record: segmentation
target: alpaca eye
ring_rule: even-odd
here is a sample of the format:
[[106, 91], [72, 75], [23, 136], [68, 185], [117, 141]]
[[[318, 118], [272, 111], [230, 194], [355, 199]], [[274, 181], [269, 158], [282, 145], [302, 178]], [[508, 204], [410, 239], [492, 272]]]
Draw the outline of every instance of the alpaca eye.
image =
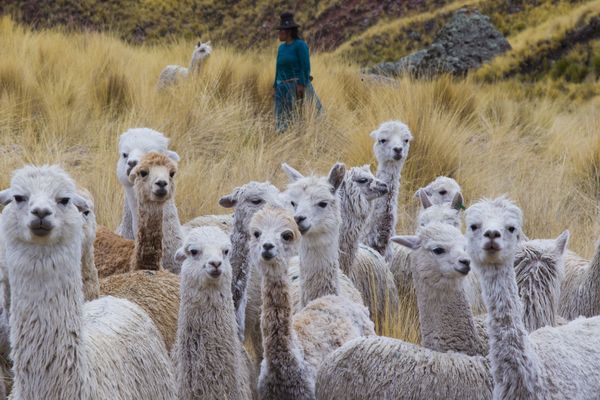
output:
[[510, 233], [514, 233], [515, 229], [515, 227], [511, 226], [510, 227], [509, 225], [508, 230]]
[[258, 231], [256, 231], [253, 233], [254, 237], [258, 239], [260, 237], [261, 233]]
[[440, 193], [439, 194], [443, 196], [447, 194], [447, 191], [446, 190], [442, 190], [438, 192]]
[[432, 250], [434, 254], [439, 255], [444, 254], [446, 252], [445, 249], [444, 249], [440, 247], [436, 248], [435, 248]]
[[264, 201], [261, 199], [255, 199], [251, 200], [251, 203], [255, 205], [258, 205], [262, 203]]
[[140, 176], [142, 177], [146, 177], [148, 175], [148, 171], [144, 170], [141, 170], [140, 172]]
[[15, 202], [20, 203], [24, 201], [25, 201], [25, 196], [17, 195], [12, 196], [14, 197]]
[[474, 232], [475, 231], [479, 228], [479, 226], [475, 224], [471, 224], [473, 225], [470, 225], [470, 229]]
[[363, 184], [367, 183], [368, 179], [364, 178], [360, 178], [362, 179], [358, 179], [357, 182], [357, 183], [362, 184]]
[[283, 232], [281, 236], [284, 241], [289, 241], [293, 240], [294, 236], [292, 232], [288, 231], [284, 232]]
[[192, 256], [196, 256], [198, 254], [198, 250], [194, 249], [192, 249], [191, 248], [190, 253]]
[[88, 211], [84, 211], [83, 214], [84, 216], [88, 216], [90, 213], [89, 209]]
[[290, 202], [293, 208], [295, 209], [297, 207], [297, 203], [293, 201]]
[[410, 140], [406, 139], [405, 138], [404, 143], [408, 143], [409, 141]]
[[58, 203], [64, 206], [65, 206], [69, 203], [70, 199], [69, 197], [66, 197], [59, 199]]
[[171, 171], [169, 175], [171, 179], [172, 178], [175, 176], [175, 172], [173, 170], [172, 173]]
[[318, 203], [318, 206], [322, 208], [326, 208], [328, 204], [327, 202], [323, 201], [322, 201]]
[[379, 144], [385, 144], [387, 141], [387, 139], [379, 139]]
[[122, 157], [125, 158], [127, 158], [128, 157], [128, 153], [122, 153]]
[[229, 249], [224, 249], [223, 251], [223, 255], [226, 256], [229, 254]]

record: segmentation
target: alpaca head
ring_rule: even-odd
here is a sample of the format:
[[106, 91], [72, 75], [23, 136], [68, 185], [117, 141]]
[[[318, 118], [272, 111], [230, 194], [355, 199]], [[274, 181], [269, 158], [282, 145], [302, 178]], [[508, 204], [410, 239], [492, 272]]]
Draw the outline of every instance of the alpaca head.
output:
[[79, 187], [76, 192], [87, 202], [87, 207], [80, 209], [81, 215], [83, 219], [83, 246], [88, 248], [93, 246], [93, 243], [96, 237], [96, 229], [97, 225], [95, 213], [94, 208], [94, 202], [92, 194], [85, 188]]
[[212, 50], [211, 42], [209, 41], [204, 43], [202, 42], [198, 42], [192, 54], [191, 63], [192, 68], [196, 67], [207, 58], [211, 54]]
[[147, 204], [150, 202], [163, 203], [172, 197], [175, 189], [174, 183], [174, 179], [177, 169], [177, 164], [165, 155], [154, 152], [150, 152], [144, 156], [131, 172], [129, 178], [133, 185], [138, 200]]
[[402, 165], [407, 158], [411, 141], [413, 137], [407, 125], [399, 121], [388, 121], [383, 123], [374, 131], [370, 135], [375, 141], [373, 146], [373, 150], [378, 161], [380, 164], [390, 163]]
[[376, 178], [371, 171], [369, 165], [365, 165], [360, 167], [353, 167], [346, 172], [344, 179], [344, 186], [347, 191], [356, 198], [361, 197], [368, 201], [373, 200], [384, 195], [389, 191], [386, 183]]
[[[564, 273], [564, 258], [570, 234], [568, 229], [559, 235], [556, 239], [542, 239], [530, 240], [521, 242], [516, 251], [514, 264], [517, 271], [522, 270], [523, 275], [528, 276], [534, 275], [545, 279], [556, 278], [560, 279]], [[551, 276], [546, 276], [549, 271], [553, 272], [557, 275]], [[543, 275], [537, 271], [545, 271]], [[548, 284], [547, 281], [542, 283]]]
[[461, 284], [462, 280], [470, 270], [470, 258], [467, 252], [467, 240], [458, 229], [452, 226], [438, 222], [434, 222], [418, 230], [416, 236], [394, 236], [391, 240], [412, 249], [411, 255], [416, 260], [413, 264], [413, 273], [416, 279], [433, 288], [450, 288]]
[[284, 261], [297, 254], [297, 248], [300, 236], [296, 223], [290, 210], [282, 208], [277, 208], [268, 206], [257, 212], [253, 217], [250, 224], [251, 242], [250, 246], [252, 256], [255, 260], [259, 260], [258, 264], [263, 274], [281, 274], [286, 272], [276, 268], [284, 268], [288, 264]]
[[461, 228], [461, 217], [460, 212], [463, 206], [463, 199], [461, 193], [456, 193], [450, 204], [448, 203], [433, 204], [425, 191], [420, 191], [419, 196], [421, 201], [422, 207], [418, 214], [417, 221], [419, 227], [423, 227], [435, 222], [444, 223], [455, 227], [459, 229]]
[[504, 266], [513, 259], [518, 244], [521, 240], [523, 219], [521, 209], [506, 197], [503, 196], [492, 200], [488, 199], [481, 200], [467, 209], [465, 213], [465, 218], [467, 229], [466, 235], [469, 242], [469, 252], [473, 261], [479, 266]]
[[425, 193], [428, 197], [431, 204], [435, 205], [445, 203], [451, 203], [457, 193], [461, 193], [461, 187], [454, 179], [440, 175], [426, 186], [417, 190], [414, 197], [420, 198], [422, 193]]
[[134, 167], [138, 164], [143, 156], [152, 151], [165, 154], [175, 162], [179, 162], [179, 157], [176, 152], [168, 150], [169, 140], [161, 133], [148, 128], [132, 128], [123, 133], [120, 137], [118, 149], [119, 151], [119, 158], [117, 164], [117, 175], [120, 182], [123, 186], [130, 187], [132, 186], [129, 176]]
[[219, 201], [220, 205], [227, 208], [235, 208], [234, 217], [237, 223], [241, 226], [248, 226], [252, 217], [255, 213], [266, 205], [277, 206], [283, 206], [283, 202], [279, 190], [269, 182], [259, 182], [251, 181], [242, 186], [236, 188], [229, 194], [222, 197]]
[[345, 165], [337, 162], [331, 169], [327, 177], [312, 176], [306, 177], [285, 163], [281, 167], [290, 179], [285, 195], [294, 209], [294, 217], [302, 236], [329, 235], [339, 234], [340, 214], [339, 203], [337, 199], [337, 192], [344, 178], [345, 172]]
[[231, 267], [228, 257], [231, 247], [231, 243], [228, 235], [218, 228], [213, 226], [205, 226], [190, 230], [182, 246], [176, 253], [176, 258], [178, 262], [182, 262], [181, 275], [181, 280], [191, 280], [191, 284], [195, 285], [199, 288], [229, 288], [231, 283]]
[[79, 211], [88, 209], [89, 205], [84, 198], [77, 194], [75, 183], [67, 173], [57, 166], [44, 166], [38, 167], [29, 165], [17, 170], [13, 174], [10, 187], [0, 192], [0, 202], [7, 205], [2, 214], [2, 224], [3, 236], [19, 242], [49, 245], [67, 243], [78, 239], [82, 234], [83, 220]]

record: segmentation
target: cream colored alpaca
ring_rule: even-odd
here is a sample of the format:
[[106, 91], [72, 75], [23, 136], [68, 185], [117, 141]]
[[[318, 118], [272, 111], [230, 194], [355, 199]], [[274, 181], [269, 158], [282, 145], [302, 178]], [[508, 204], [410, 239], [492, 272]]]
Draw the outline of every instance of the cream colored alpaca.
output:
[[196, 73], [211, 53], [212, 49], [210, 41], [206, 42], [207, 43], [198, 42], [192, 54], [189, 68], [184, 67], [177, 65], [168, 65], [160, 73], [157, 89], [160, 90], [173, 85], [182, 80], [186, 79], [190, 73]]

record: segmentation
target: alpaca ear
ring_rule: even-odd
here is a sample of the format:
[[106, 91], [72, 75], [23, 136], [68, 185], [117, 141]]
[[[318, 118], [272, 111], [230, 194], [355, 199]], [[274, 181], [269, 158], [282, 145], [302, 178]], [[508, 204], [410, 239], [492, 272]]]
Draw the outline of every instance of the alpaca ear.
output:
[[79, 212], [83, 212], [92, 210], [91, 209], [91, 205], [87, 199], [78, 194], [74, 194], [71, 198], [73, 203], [77, 208]]
[[392, 241], [413, 250], [415, 250], [421, 247], [421, 239], [417, 236], [394, 236], [391, 238], [391, 242]]
[[175, 260], [180, 263], [184, 261], [186, 259], [186, 255], [183, 246], [176, 251], [175, 258]]
[[231, 208], [235, 207], [238, 201], [238, 196], [240, 188], [238, 187], [233, 190], [233, 192], [220, 198], [219, 201], [219, 205], [220, 205], [225, 208]]
[[375, 140], [379, 132], [378, 130], [375, 130], [373, 131], [368, 135]]
[[212, 44], [210, 40], [204, 43], [208, 46], [211, 46]]
[[336, 163], [331, 169], [328, 176], [328, 180], [330, 184], [331, 184], [333, 188], [333, 192], [335, 193], [342, 183], [345, 175], [346, 169], [345, 165], [342, 163]]
[[417, 192], [423, 208], [426, 209], [432, 206], [431, 199], [430, 201], [429, 197], [424, 189], [419, 189]]
[[180, 156], [175, 151], [167, 150], [167, 151], [166, 155], [172, 160], [176, 162], [179, 162], [180, 160]]
[[567, 248], [569, 237], [570, 239], [570, 234], [569, 230], [565, 230], [556, 238], [555, 243], [557, 251], [560, 255], [564, 254]]
[[5, 206], [7, 205], [12, 201], [13, 197], [12, 190], [9, 188], [1, 191], [0, 192], [0, 204], [4, 205]]
[[463, 210], [465, 209], [463, 196], [462, 195], [459, 191], [458, 193], [456, 193], [452, 201], [451, 206], [453, 209], [458, 210]]
[[286, 163], [282, 163], [281, 167], [283, 171], [288, 177], [290, 182], [295, 182], [305, 177], [298, 171]]

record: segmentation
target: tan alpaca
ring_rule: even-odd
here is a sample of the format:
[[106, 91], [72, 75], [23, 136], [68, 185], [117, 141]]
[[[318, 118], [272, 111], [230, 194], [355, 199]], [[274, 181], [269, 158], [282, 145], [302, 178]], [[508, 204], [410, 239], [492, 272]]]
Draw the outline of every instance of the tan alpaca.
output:
[[162, 236], [163, 206], [174, 194], [174, 178], [177, 168], [175, 163], [166, 156], [158, 153], [147, 153], [131, 173], [130, 178], [133, 182], [138, 202], [138, 228], [135, 244], [135, 251], [129, 261], [131, 272], [110, 276], [100, 281], [100, 291], [102, 295], [110, 295], [127, 299], [137, 304], [144, 309], [157, 325], [169, 350], [176, 338], [177, 320], [179, 305], [179, 280], [178, 276], [163, 269], [162, 264], [163, 247]]

